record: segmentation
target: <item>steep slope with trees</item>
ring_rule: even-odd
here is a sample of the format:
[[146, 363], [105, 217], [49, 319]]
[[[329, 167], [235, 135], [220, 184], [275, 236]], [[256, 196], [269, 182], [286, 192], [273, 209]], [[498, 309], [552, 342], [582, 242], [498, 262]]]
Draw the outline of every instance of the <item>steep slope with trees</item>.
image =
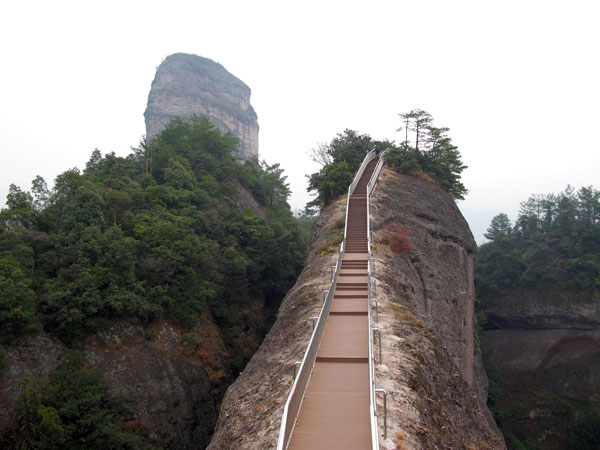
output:
[[[200, 379], [210, 378], [206, 392], [210, 392], [217, 406], [227, 381], [238, 374], [260, 343], [275, 317], [279, 304], [304, 265], [306, 223], [295, 220], [286, 201], [290, 191], [278, 165], [268, 165], [255, 159], [241, 161], [236, 156], [237, 141], [229, 134], [223, 135], [206, 118], [192, 117], [189, 121], [173, 120], [156, 139], [141, 145], [125, 158], [94, 151], [82, 174], [74, 168], [58, 176], [51, 191], [39, 176], [34, 181], [29, 192], [11, 184], [6, 208], [0, 213], [0, 344], [4, 345], [7, 365], [0, 387], [14, 393], [3, 397], [3, 411], [9, 411], [10, 401], [14, 396], [15, 375], [25, 369], [19, 361], [20, 345], [35, 347], [36, 335], [50, 338], [52, 348], [71, 348], [83, 351], [88, 363], [98, 362], [113, 371], [109, 376], [124, 372], [103, 356], [103, 351], [121, 354], [119, 361], [126, 361], [123, 347], [148, 352], [148, 368], [160, 351], [165, 361], [181, 366], [181, 376], [201, 365]], [[215, 407], [205, 425], [209, 437], [216, 418]], [[127, 391], [113, 386], [112, 392]]]
[[600, 432], [600, 415], [598, 364], [600, 353], [600, 191], [590, 186], [576, 190], [569, 186], [560, 194], [533, 195], [522, 204], [514, 226], [506, 214], [498, 214], [492, 221], [486, 235], [490, 241], [479, 248], [476, 283], [485, 329], [482, 335], [482, 347], [494, 385], [490, 401], [499, 424], [505, 433], [510, 448], [538, 448], [577, 449], [595, 448]]

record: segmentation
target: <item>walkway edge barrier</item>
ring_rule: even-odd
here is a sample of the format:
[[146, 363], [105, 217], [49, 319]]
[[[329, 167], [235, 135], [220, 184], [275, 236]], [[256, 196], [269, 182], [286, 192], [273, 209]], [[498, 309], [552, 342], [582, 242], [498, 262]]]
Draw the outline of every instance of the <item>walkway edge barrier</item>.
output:
[[284, 408], [277, 447], [278, 450], [286, 450], [299, 413], [314, 365], [319, 347], [324, 333], [333, 297], [337, 282], [337, 276], [341, 267], [341, 261], [344, 253], [343, 242], [340, 246], [340, 252], [336, 266], [334, 282], [331, 284], [315, 326], [306, 351], [296, 375], [290, 392]]
[[344, 238], [345, 242], [347, 235], [348, 219], [349, 205], [350, 198], [362, 176], [369, 162], [378, 157], [374, 149], [368, 152], [359, 168], [355, 177], [353, 181], [350, 185], [348, 189], [346, 210], [345, 219]]
[[[344, 239], [341, 244], [335, 271], [334, 279], [331, 284], [309, 342], [308, 346], [296, 375], [291, 389], [284, 407], [277, 446], [277, 450], [287, 450], [290, 440], [308, 385], [327, 322], [345, 249], [346, 236], [348, 223], [349, 200], [370, 161], [380, 156], [373, 150], [367, 153], [348, 190], [345, 220]], [[369, 361], [371, 430], [373, 450], [379, 450], [374, 383], [373, 345], [371, 319], [371, 296], [370, 289], [371, 265], [369, 257], [368, 269], [369, 303], [368, 313], [369, 333]], [[369, 255], [371, 254], [369, 227], [370, 220], [369, 215], [369, 197], [375, 186], [377, 178], [383, 164], [383, 156], [387, 150], [382, 153], [379, 161], [367, 187], [367, 234], [369, 241], [368, 247]]]
[[[381, 155], [372, 175], [366, 188], [367, 229], [368, 249], [369, 256], [368, 259], [368, 306], [369, 346], [369, 377], [370, 387], [369, 391], [370, 405], [369, 409], [370, 415], [372, 443], [372, 450], [379, 450], [379, 440], [377, 418], [374, 358], [373, 349], [373, 341], [372, 310], [371, 305], [372, 301], [371, 282], [373, 264], [371, 256], [371, 247], [370, 208], [370, 197], [376, 186], [379, 174], [384, 163], [384, 157], [388, 150], [386, 149]], [[379, 336], [380, 354], [381, 352], [381, 333]]]
[[348, 196], [346, 208], [346, 223], [344, 233], [344, 239], [341, 244], [336, 267], [334, 280], [331, 284], [305, 353], [284, 407], [277, 446], [277, 450], [287, 450], [294, 427], [299, 413], [315, 362], [320, 345], [325, 329], [335, 290], [345, 248], [345, 244], [348, 216], [349, 200], [365, 169], [369, 162], [378, 156], [373, 149], [366, 156], [348, 190]]

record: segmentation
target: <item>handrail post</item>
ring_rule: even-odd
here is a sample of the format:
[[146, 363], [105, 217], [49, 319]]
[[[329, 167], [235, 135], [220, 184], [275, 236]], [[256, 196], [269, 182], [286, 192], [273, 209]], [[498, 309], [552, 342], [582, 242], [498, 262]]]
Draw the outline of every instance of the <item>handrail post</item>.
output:
[[[376, 314], [376, 322], [379, 323], [378, 310], [378, 302], [377, 298], [373, 298], [372, 301], [373, 303], [374, 301], [375, 307], [374, 307]], [[373, 307], [373, 304], [370, 305]]]
[[381, 333], [381, 329], [376, 327], [373, 327], [372, 329], [374, 333], [375, 331], [378, 333], [379, 353], [379, 364], [383, 364], [382, 357], [382, 350]]
[[294, 369], [293, 373], [294, 371], [293, 379], [295, 380], [297, 373], [297, 368], [303, 363], [300, 361], [295, 361], [293, 367]]
[[369, 258], [367, 261], [367, 279], [368, 295], [368, 299], [370, 299], [372, 294], [371, 293], [371, 263]]
[[384, 397], [384, 438], [387, 439], [387, 392], [383, 389], [379, 388], [374, 390], [377, 393], [383, 393]]
[[311, 318], [312, 322], [312, 329], [314, 332], [315, 325], [315, 321], [318, 320], [318, 317], [313, 317]]

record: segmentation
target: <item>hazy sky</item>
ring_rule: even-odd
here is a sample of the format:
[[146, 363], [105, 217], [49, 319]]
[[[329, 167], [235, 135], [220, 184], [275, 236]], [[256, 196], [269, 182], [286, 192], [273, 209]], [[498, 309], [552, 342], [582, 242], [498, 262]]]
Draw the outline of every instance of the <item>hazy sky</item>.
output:
[[50, 183], [57, 174], [73, 166], [83, 168], [94, 148], [126, 156], [145, 132], [143, 113], [156, 68], [166, 56], [177, 51], [197, 54], [217, 61], [252, 88], [251, 102], [259, 117], [259, 157], [284, 166], [293, 191], [291, 206], [301, 209], [309, 199], [304, 175], [317, 169], [305, 152], [349, 127], [378, 139], [401, 140], [399, 114], [418, 107], [431, 113], [437, 126], [447, 126], [468, 167], [462, 178], [470, 194], [458, 203], [479, 242], [493, 215], [504, 211], [514, 220], [519, 203], [533, 193], [560, 192], [569, 184], [578, 188], [587, 184], [599, 188], [600, 60], [600, 2], [594, 1], [384, 1], [179, 1], [20, 1], [3, 2], [0, 8], [0, 152], [0, 198], [5, 199], [10, 182], [29, 190], [31, 180], [39, 173]]

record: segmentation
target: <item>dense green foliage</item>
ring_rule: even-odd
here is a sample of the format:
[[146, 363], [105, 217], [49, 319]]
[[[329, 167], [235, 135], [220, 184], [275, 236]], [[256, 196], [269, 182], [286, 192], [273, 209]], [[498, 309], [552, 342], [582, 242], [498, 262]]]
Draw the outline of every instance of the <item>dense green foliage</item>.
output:
[[476, 268], [476, 287], [479, 298], [484, 300], [489, 296], [498, 294], [515, 287], [524, 287], [546, 291], [552, 289], [593, 292], [600, 292], [600, 192], [591, 186], [582, 188], [577, 191], [570, 187], [558, 194], [533, 195], [522, 204], [514, 227], [505, 214], [498, 214], [492, 221], [485, 235], [491, 241], [480, 246]]
[[[237, 141], [230, 135], [223, 135], [205, 118], [194, 117], [188, 121], [175, 120], [153, 141], [136, 149], [126, 158], [94, 151], [82, 174], [75, 168], [58, 175], [52, 190], [37, 176], [29, 193], [11, 184], [6, 207], [0, 215], [0, 343], [11, 343], [42, 328], [59, 336], [65, 343], [75, 343], [113, 318], [125, 318], [147, 322], [159, 317], [168, 317], [190, 326], [202, 313], [213, 316], [231, 353], [234, 370], [240, 370], [267, 331], [282, 298], [294, 282], [304, 263], [306, 227], [294, 218], [287, 203], [289, 188], [279, 166], [253, 160], [241, 162], [236, 156]], [[243, 199], [242, 190], [248, 191], [259, 203]]]
[[8, 371], [9, 367], [4, 354], [4, 347], [0, 345], [0, 376], [1, 376], [6, 372]]
[[127, 449], [154, 448], [144, 442], [138, 434], [125, 428], [124, 424], [129, 415], [128, 409], [124, 403], [108, 394], [107, 383], [99, 370], [84, 368], [82, 355], [73, 351], [66, 354], [66, 362], [60, 366], [49, 380], [38, 382], [39, 387], [34, 387], [29, 379], [22, 379], [22, 393], [15, 399], [13, 427], [2, 443], [2, 448], [29, 449], [65, 449], [69, 450], [90, 449]]
[[375, 147], [376, 143], [367, 135], [360, 135], [355, 131], [347, 129], [342, 133], [338, 134], [328, 145], [323, 145], [313, 150], [312, 155], [314, 161], [322, 165], [321, 169], [307, 177], [309, 182], [308, 191], [316, 191], [317, 197], [308, 204], [308, 208], [320, 205], [327, 205], [336, 198], [346, 193], [353, 180], [354, 175], [362, 163], [367, 153]]
[[504, 421], [504, 412], [500, 404], [500, 400], [502, 395], [502, 390], [500, 386], [501, 374], [499, 369], [495, 363], [492, 361], [487, 364], [485, 368], [487, 375], [489, 384], [488, 387], [488, 394], [487, 405], [495, 420], [498, 426], [502, 428]]
[[[311, 158], [322, 166], [320, 170], [308, 176], [309, 181], [308, 192], [316, 191], [317, 197], [307, 204], [307, 210], [322, 205], [326, 205], [336, 198], [346, 193], [349, 185], [367, 153], [375, 148], [382, 150], [387, 149], [386, 158], [388, 165], [400, 173], [416, 176], [437, 183], [457, 199], [462, 199], [467, 191], [461, 181], [461, 173], [466, 167], [461, 161], [461, 155], [448, 136], [449, 128], [438, 128], [433, 126], [433, 118], [427, 113], [421, 110], [414, 110], [401, 116], [405, 122], [406, 140], [398, 146], [388, 141], [376, 141], [367, 135], [361, 135], [351, 129], [337, 135], [329, 144], [319, 146], [312, 150]], [[409, 131], [415, 138], [414, 146], [408, 141]]]
[[569, 423], [568, 429], [569, 447], [573, 450], [596, 450], [600, 441], [600, 411], [589, 408], [573, 414]]

